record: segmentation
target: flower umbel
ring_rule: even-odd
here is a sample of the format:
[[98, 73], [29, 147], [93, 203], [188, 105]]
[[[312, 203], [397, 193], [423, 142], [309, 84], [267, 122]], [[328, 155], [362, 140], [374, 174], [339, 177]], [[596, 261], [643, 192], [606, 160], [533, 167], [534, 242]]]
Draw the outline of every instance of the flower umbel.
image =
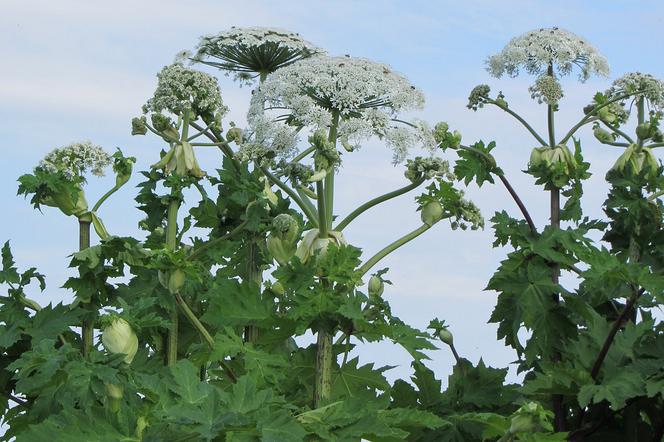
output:
[[420, 124], [397, 124], [396, 117], [399, 112], [423, 107], [425, 97], [419, 90], [410, 84], [406, 78], [392, 70], [389, 66], [364, 59], [348, 57], [320, 57], [307, 59], [278, 70], [269, 76], [256, 93], [248, 119], [251, 127], [255, 132], [264, 125], [266, 116], [265, 109], [283, 109], [275, 119], [283, 121], [283, 125], [272, 128], [283, 127], [287, 124], [294, 126], [305, 126], [315, 130], [329, 128], [335, 116], [339, 116], [338, 137], [352, 151], [363, 140], [375, 135], [383, 138], [395, 152], [395, 161], [402, 161], [408, 148], [419, 143], [429, 146], [433, 144], [433, 138], [428, 128]]
[[144, 108], [145, 113], [150, 111], [160, 113], [165, 110], [180, 116], [184, 110], [191, 110], [197, 115], [213, 115], [219, 112], [223, 115], [227, 110], [223, 103], [217, 81], [214, 77], [202, 72], [187, 68], [180, 64], [176, 63], [165, 67], [157, 74], [158, 82], [153, 98], [149, 99]]
[[488, 58], [487, 63], [487, 69], [492, 76], [499, 78], [504, 74], [514, 77], [523, 69], [530, 74], [539, 75], [545, 74], [550, 66], [554, 67], [561, 76], [568, 75], [576, 65], [580, 70], [579, 79], [584, 82], [593, 74], [601, 76], [608, 76], [609, 68], [606, 58], [584, 39], [568, 31], [554, 27], [533, 30], [514, 38], [497, 54]]
[[53, 150], [42, 159], [37, 167], [49, 173], [56, 173], [61, 172], [66, 178], [82, 177], [86, 172], [90, 171], [97, 176], [103, 176], [105, 168], [111, 164], [111, 156], [99, 146], [93, 144], [89, 141], [82, 141], [73, 143]]
[[209, 65], [225, 71], [230, 71], [238, 73], [236, 77], [241, 80], [247, 80], [246, 74], [271, 73], [278, 69], [310, 56], [323, 53], [323, 50], [304, 40], [296, 33], [278, 29], [257, 27], [239, 28], [233, 27], [229, 30], [213, 35], [202, 37], [198, 46], [196, 54], [192, 57], [193, 61]]
[[641, 91], [641, 95], [646, 99], [651, 106], [658, 110], [664, 107], [664, 82], [651, 75], [638, 72], [635, 72], [626, 74], [614, 81], [609, 89], [605, 93], [607, 99], [615, 98], [621, 95]]

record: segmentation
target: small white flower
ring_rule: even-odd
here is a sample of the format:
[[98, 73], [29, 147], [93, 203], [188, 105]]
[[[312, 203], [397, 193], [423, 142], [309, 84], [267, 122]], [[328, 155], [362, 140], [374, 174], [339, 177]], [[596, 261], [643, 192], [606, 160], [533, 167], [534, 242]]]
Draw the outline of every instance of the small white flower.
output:
[[82, 177], [86, 172], [90, 171], [97, 176], [103, 176], [105, 168], [111, 164], [111, 156], [107, 153], [99, 146], [93, 144], [89, 141], [83, 141], [74, 143], [53, 150], [42, 159], [37, 167], [51, 173], [63, 173], [67, 178]]
[[549, 65], [553, 66], [561, 76], [569, 74], [575, 65], [581, 70], [579, 77], [581, 81], [587, 80], [592, 73], [601, 76], [607, 76], [609, 71], [608, 63], [605, 57], [586, 41], [573, 33], [555, 27], [535, 30], [526, 33], [514, 38], [505, 46], [501, 52], [487, 59], [487, 69], [491, 75], [498, 78], [505, 74], [514, 77], [518, 75], [520, 69], [524, 69], [530, 74], [541, 75], [546, 73]]
[[257, 27], [239, 28], [234, 27], [229, 30], [216, 34], [202, 37], [195, 55], [191, 58], [195, 62], [200, 62], [227, 71], [237, 72], [239, 80], [247, 80], [246, 74], [269, 73], [309, 56], [325, 53], [323, 50], [304, 40], [296, 33], [278, 29]]
[[144, 108], [145, 112], [151, 111], [159, 113], [165, 110], [178, 115], [185, 109], [192, 110], [198, 115], [207, 113], [212, 115], [218, 112], [225, 113], [227, 110], [223, 103], [217, 80], [211, 75], [185, 67], [177, 63], [165, 67], [157, 74], [158, 82], [153, 98], [149, 99]]

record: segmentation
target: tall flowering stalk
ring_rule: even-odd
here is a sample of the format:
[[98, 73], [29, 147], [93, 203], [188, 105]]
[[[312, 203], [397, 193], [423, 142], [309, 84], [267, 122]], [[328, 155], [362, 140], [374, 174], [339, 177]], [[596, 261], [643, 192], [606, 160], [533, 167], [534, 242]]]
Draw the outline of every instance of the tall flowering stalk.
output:
[[[386, 65], [352, 57], [319, 57], [304, 60], [279, 70], [268, 76], [254, 95], [248, 118], [249, 127], [239, 151], [241, 155], [263, 166], [267, 176], [286, 176], [298, 194], [301, 208], [314, 228], [306, 233], [295, 255], [302, 262], [333, 247], [344, 247], [347, 243], [341, 232], [354, 219], [368, 209], [417, 187], [428, 179], [452, 179], [447, 163], [439, 159], [418, 159], [409, 163], [408, 176], [412, 184], [369, 201], [334, 226], [334, 198], [335, 176], [344, 155], [350, 155], [364, 141], [374, 136], [381, 138], [394, 152], [395, 163], [403, 161], [411, 147], [422, 146], [432, 151], [437, 145], [433, 132], [424, 122], [409, 123], [398, 118], [400, 112], [422, 107], [424, 96], [402, 76]], [[385, 256], [421, 234], [442, 218], [456, 218], [478, 228], [482, 222], [477, 209], [459, 197], [454, 204], [441, 205], [439, 190], [434, 184], [421, 199], [423, 225], [384, 248], [356, 269], [360, 277]], [[330, 397], [333, 360], [333, 340], [339, 325], [328, 317], [311, 326], [317, 337], [317, 351], [314, 386], [314, 407], [326, 405]], [[309, 130], [309, 147], [297, 153], [298, 132]], [[333, 283], [323, 271], [318, 275], [322, 288], [333, 296]], [[274, 168], [277, 173], [273, 174], [267, 168]], [[352, 332], [346, 332], [349, 339]]]
[[[522, 69], [529, 73], [537, 76], [535, 83], [529, 88], [532, 98], [541, 104], [545, 104], [547, 111], [547, 135], [543, 137], [524, 119], [510, 107], [504, 95], [500, 93], [494, 98], [490, 97], [490, 88], [485, 85], [478, 86], [470, 94], [468, 107], [475, 110], [487, 105], [495, 105], [519, 121], [540, 145], [532, 150], [528, 170], [550, 193], [550, 227], [556, 230], [560, 228], [561, 219], [579, 221], [581, 214], [579, 202], [582, 193], [581, 181], [588, 177], [588, 163], [583, 162], [579, 143], [574, 139], [575, 148], [573, 152], [566, 145], [579, 128], [591, 123], [595, 123], [595, 132], [614, 145], [613, 135], [599, 131], [598, 124], [617, 123], [622, 117], [615, 112], [624, 101], [642, 91], [641, 86], [623, 87], [615, 86], [606, 96], [599, 94], [592, 105], [585, 109], [586, 115], [561, 138], [556, 137], [555, 114], [564, 95], [559, 79], [578, 68], [580, 81], [584, 81], [592, 75], [607, 76], [609, 67], [605, 58], [587, 42], [574, 34], [557, 28], [531, 31], [511, 40], [503, 50], [487, 60], [487, 68], [490, 74], [496, 77], [506, 74], [513, 77]], [[552, 399], [555, 416], [554, 425], [557, 432], [566, 429], [567, 412], [561, 395], [553, 394]], [[551, 297], [555, 305], [559, 302], [559, 286], [560, 268], [558, 264], [551, 264], [551, 279], [555, 290]], [[511, 191], [525, 216], [534, 235], [539, 234], [523, 205], [515, 194]], [[557, 343], [551, 356], [553, 363], [559, 362], [561, 344]], [[561, 209], [561, 191], [568, 199]], [[572, 266], [568, 269], [578, 273], [579, 269]]]
[[[106, 239], [109, 235], [101, 219], [96, 213], [105, 200], [126, 183], [130, 178], [134, 158], [125, 158], [120, 151], [111, 156], [102, 148], [87, 141], [74, 143], [55, 149], [46, 155], [33, 170], [33, 174], [26, 174], [19, 178], [19, 194], [33, 195], [31, 201], [36, 209], [43, 205], [58, 208], [64, 215], [77, 217], [79, 227], [79, 251], [89, 248], [91, 243], [90, 233], [92, 225], [101, 239]], [[85, 175], [89, 172], [100, 178], [111, 164], [116, 175], [116, 184], [96, 202], [92, 209], [89, 208], [83, 187], [86, 182]], [[93, 299], [83, 300], [81, 304], [87, 314], [82, 323], [82, 352], [87, 358], [93, 345], [94, 327], [94, 318], [97, 314], [98, 307]]]
[[[205, 172], [200, 168], [193, 149], [197, 144], [194, 140], [210, 127], [221, 125], [221, 119], [227, 110], [223, 103], [216, 79], [209, 75], [175, 63], [162, 69], [158, 76], [158, 85], [153, 97], [149, 99], [143, 109], [144, 113], [150, 116], [150, 124], [145, 116], [135, 118], [132, 123], [132, 134], [145, 135], [148, 130], [160, 136], [168, 145], [168, 149], [158, 162], [152, 165], [152, 169], [163, 170], [165, 179], [164, 184], [171, 188], [166, 215], [165, 250], [173, 253], [179, 248], [177, 219], [179, 209], [182, 203], [182, 189], [196, 182], [205, 176]], [[170, 326], [167, 337], [166, 362], [170, 367], [175, 364], [178, 357], [179, 309], [183, 312], [203, 336], [211, 345], [211, 338], [180, 294], [180, 289], [184, 286], [185, 274], [182, 268], [170, 268], [167, 273], [166, 284], [176, 301], [171, 307]], [[190, 135], [190, 129], [200, 118], [208, 122], [208, 128], [200, 129], [197, 134]]]

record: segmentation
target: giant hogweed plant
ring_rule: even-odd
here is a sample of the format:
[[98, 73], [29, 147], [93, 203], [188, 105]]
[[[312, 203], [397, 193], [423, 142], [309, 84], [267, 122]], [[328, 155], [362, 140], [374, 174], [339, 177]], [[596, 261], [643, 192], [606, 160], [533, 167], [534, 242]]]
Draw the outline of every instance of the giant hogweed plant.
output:
[[[96, 214], [103, 202], [129, 178], [133, 158], [107, 154], [90, 144], [77, 144], [55, 151], [20, 181], [19, 192], [31, 196], [36, 207], [51, 206], [78, 219], [82, 240], [69, 265], [79, 271], [64, 284], [74, 292], [74, 303], [40, 306], [28, 296], [34, 280], [45, 291], [45, 278], [33, 268], [19, 272], [7, 243], [2, 250], [1, 282], [9, 287], [3, 299], [1, 333], [4, 440], [120, 441], [249, 440], [400, 440], [443, 424], [434, 413], [394, 402], [384, 372], [391, 367], [374, 367], [348, 355], [357, 343], [388, 339], [406, 348], [417, 362], [427, 357], [422, 351], [436, 348], [431, 334], [412, 328], [395, 316], [382, 296], [387, 269], [377, 269], [379, 261], [443, 220], [463, 229], [483, 226], [479, 210], [458, 191], [447, 162], [433, 155], [406, 160], [405, 186], [370, 200], [342, 218], [334, 212], [334, 185], [342, 160], [351, 161], [361, 142], [376, 136], [395, 151], [395, 162], [404, 162], [411, 147], [437, 148], [434, 134], [423, 121], [408, 122], [398, 113], [422, 107], [423, 94], [388, 66], [362, 59], [328, 57], [295, 34], [249, 27], [203, 38], [192, 60], [240, 74], [240, 81], [258, 80], [245, 130], [223, 120], [227, 111], [215, 78], [175, 62], [159, 72], [157, 89], [131, 124], [133, 135], [155, 135], [154, 165], [143, 173], [136, 202], [145, 215], [139, 226], [147, 232], [144, 239], [121, 236], [106, 228]], [[343, 229], [368, 210], [426, 184], [418, 198], [422, 226], [398, 238], [371, 257], [362, 257], [359, 241], [347, 242]], [[117, 184], [89, 210], [82, 190], [88, 168], [97, 174], [113, 160]], [[219, 148], [220, 164], [198, 164], [196, 149]], [[208, 232], [204, 238], [188, 233], [193, 226]], [[99, 236], [98, 245], [89, 239], [91, 224]], [[316, 343], [306, 344], [305, 334], [315, 333]]]
[[[512, 107], [502, 92], [492, 97], [489, 86], [481, 85], [472, 90], [467, 107], [476, 111], [485, 106], [495, 106], [516, 119], [535, 144], [525, 170], [548, 195], [550, 224], [538, 229], [525, 204], [497, 164], [492, 152], [496, 143], [451, 144], [446, 124], [438, 136], [442, 148], [454, 148], [459, 157], [453, 170], [466, 184], [475, 181], [479, 186], [499, 179], [521, 211], [517, 218], [501, 210], [492, 219], [496, 239], [493, 247], [511, 246], [511, 250], [486, 287], [499, 293], [497, 303], [489, 322], [498, 324], [498, 337], [518, 353], [518, 370], [526, 375], [516, 401], [527, 401], [508, 420], [489, 409], [490, 403], [466, 399], [498, 386], [496, 382], [456, 395], [456, 403], [446, 397], [455, 386], [451, 377], [449, 389], [436, 399], [418, 397], [419, 407], [445, 415], [451, 407], [470, 404], [485, 412], [485, 426], [471, 425], [477, 416], [461, 416], [454, 439], [444, 426], [440, 431], [442, 440], [486, 440], [506, 430], [499, 440], [661, 441], [664, 430], [663, 374], [664, 340], [661, 321], [655, 320], [651, 310], [661, 308], [663, 283], [659, 245], [662, 228], [662, 168], [652, 151], [663, 144], [659, 126], [664, 83], [647, 74], [630, 73], [615, 81], [605, 93], [597, 93], [579, 121], [561, 136], [556, 132], [555, 117], [564, 94], [560, 79], [578, 68], [582, 82], [592, 74], [607, 75], [608, 63], [590, 44], [573, 34], [556, 28], [534, 30], [511, 40], [501, 52], [487, 60], [489, 74], [516, 76], [521, 69], [537, 77], [529, 91], [533, 99], [546, 106], [546, 133], [541, 134]], [[603, 206], [606, 218], [596, 220], [584, 217], [581, 204], [583, 182], [589, 177], [590, 164], [584, 161], [578, 130], [591, 124], [596, 139], [604, 145], [623, 150], [605, 177], [611, 188]], [[458, 362], [455, 371], [468, 371], [467, 364], [457, 356], [449, 332], [432, 322], [438, 336], [450, 345]], [[415, 384], [433, 380], [431, 372], [416, 372]], [[504, 387], [493, 392], [495, 398], [510, 392]], [[569, 287], [560, 280], [562, 272], [568, 275]], [[414, 398], [417, 393], [410, 386], [402, 385]]]

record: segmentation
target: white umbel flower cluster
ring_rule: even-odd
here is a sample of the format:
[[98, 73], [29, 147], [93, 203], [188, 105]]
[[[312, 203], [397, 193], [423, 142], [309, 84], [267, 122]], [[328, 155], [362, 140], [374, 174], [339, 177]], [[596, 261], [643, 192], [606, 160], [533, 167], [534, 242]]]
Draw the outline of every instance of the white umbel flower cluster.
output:
[[342, 57], [313, 57], [278, 70], [269, 76], [254, 96], [248, 119], [251, 129], [255, 130], [265, 119], [272, 109], [284, 123], [273, 123], [274, 128], [289, 124], [307, 127], [313, 130], [326, 129], [331, 126], [335, 115], [339, 116], [338, 137], [344, 144], [357, 143], [375, 135], [383, 139], [395, 152], [395, 161], [402, 161], [408, 149], [418, 143], [430, 147], [435, 145], [431, 131], [423, 122], [408, 124], [397, 123], [395, 119], [399, 112], [423, 107], [424, 95], [404, 77], [392, 70], [389, 66], [360, 58]]
[[157, 74], [158, 82], [153, 98], [149, 99], [143, 109], [145, 113], [152, 111], [158, 113], [166, 110], [174, 114], [180, 115], [185, 109], [193, 111], [196, 115], [209, 114], [213, 115], [218, 112], [225, 113], [227, 110], [223, 103], [217, 80], [211, 75], [185, 67], [177, 62], [165, 67]]
[[215, 35], [210, 35], [202, 37], [192, 58], [193, 61], [216, 67], [222, 70], [240, 73], [239, 78], [243, 80], [242, 73], [248, 74], [269, 73], [307, 57], [325, 52], [323, 50], [303, 39], [296, 33], [280, 29], [256, 27], [240, 28], [233, 28]]
[[83, 141], [81, 142], [76, 142], [60, 148], [54, 149], [41, 160], [37, 167], [50, 173], [61, 173], [68, 178], [81, 177], [90, 170], [95, 176], [103, 176], [105, 168], [111, 164], [111, 156], [99, 146], [93, 144], [89, 141]]
[[638, 72], [632, 72], [624, 75], [613, 82], [611, 86], [607, 91], [605, 95], [609, 98], [617, 97], [626, 93], [633, 93], [637, 91], [642, 91], [642, 94], [650, 104], [652, 106], [657, 109], [664, 108], [664, 82], [651, 75]]
[[531, 31], [514, 38], [506, 45], [500, 53], [490, 57], [487, 61], [487, 69], [491, 75], [498, 78], [505, 74], [514, 77], [523, 69], [530, 74], [541, 75], [546, 73], [551, 64], [561, 76], [568, 75], [576, 65], [580, 70], [579, 79], [584, 82], [593, 74], [605, 77], [609, 72], [609, 67], [606, 58], [584, 39], [568, 31], [554, 27], [540, 29]]

